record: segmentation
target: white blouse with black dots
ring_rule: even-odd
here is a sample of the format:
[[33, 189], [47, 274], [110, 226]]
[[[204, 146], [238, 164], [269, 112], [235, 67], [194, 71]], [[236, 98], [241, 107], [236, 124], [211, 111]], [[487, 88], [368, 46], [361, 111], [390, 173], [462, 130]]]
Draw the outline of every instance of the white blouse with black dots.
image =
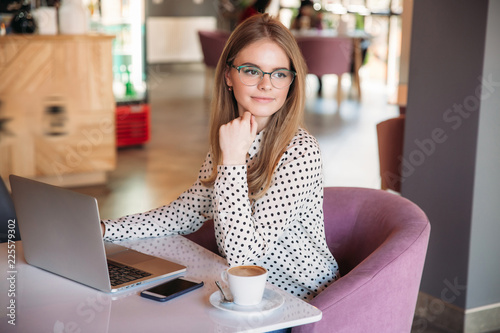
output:
[[104, 220], [106, 228], [105, 240], [120, 240], [129, 238], [150, 237], [177, 234], [189, 234], [199, 229], [206, 220], [214, 219], [216, 241], [220, 251], [226, 258], [230, 266], [249, 264], [261, 265], [269, 270], [268, 281], [286, 291], [307, 300], [311, 299], [339, 277], [338, 266], [325, 241], [322, 204], [323, 200], [323, 179], [321, 153], [316, 139], [303, 129], [299, 129], [283, 155], [275, 171], [272, 183], [265, 195], [256, 200], [249, 200], [247, 180], [247, 165], [251, 163], [259, 149], [263, 131], [258, 134], [249, 151], [246, 165], [217, 166], [218, 175], [213, 187], [205, 187], [200, 180], [208, 177], [213, 169], [212, 156], [208, 154], [195, 184], [170, 204], [144, 213], [125, 216], [115, 221]]

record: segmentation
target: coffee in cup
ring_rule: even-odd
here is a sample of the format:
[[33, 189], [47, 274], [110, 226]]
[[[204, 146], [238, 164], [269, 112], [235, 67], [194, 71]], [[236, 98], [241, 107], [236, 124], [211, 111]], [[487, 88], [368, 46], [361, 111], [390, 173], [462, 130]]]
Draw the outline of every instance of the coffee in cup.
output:
[[221, 275], [222, 279], [228, 284], [234, 300], [234, 303], [245, 306], [258, 305], [261, 301], [265, 290], [267, 275], [267, 271], [264, 267], [252, 265], [246, 265], [244, 266], [238, 266], [232, 267], [222, 272]]
[[268, 273], [266, 272], [268, 271], [264, 268], [259, 266], [255, 266], [251, 265], [252, 266], [241, 266], [233, 267], [228, 270], [228, 273], [238, 276], [257, 276]]

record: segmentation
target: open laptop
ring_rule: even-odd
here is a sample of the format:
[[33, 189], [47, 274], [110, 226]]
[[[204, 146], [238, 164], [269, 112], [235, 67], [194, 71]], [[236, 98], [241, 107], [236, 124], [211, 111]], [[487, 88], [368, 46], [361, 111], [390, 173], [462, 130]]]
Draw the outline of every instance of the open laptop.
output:
[[18, 176], [10, 175], [10, 181], [14, 204], [22, 237], [25, 260], [32, 265], [105, 292], [112, 293], [137, 285], [185, 272], [186, 267], [173, 262], [135, 251], [119, 245], [103, 241], [101, 231], [97, 200], [93, 197]]

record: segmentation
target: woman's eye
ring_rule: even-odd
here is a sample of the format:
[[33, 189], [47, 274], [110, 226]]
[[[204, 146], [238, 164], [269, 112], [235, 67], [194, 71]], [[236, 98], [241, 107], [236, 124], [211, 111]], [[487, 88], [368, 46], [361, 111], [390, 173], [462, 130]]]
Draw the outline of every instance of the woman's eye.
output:
[[287, 72], [281, 71], [276, 71], [278, 72], [274, 72], [273, 77], [278, 79], [282, 79], [287, 78], [288, 74]]
[[244, 72], [246, 75], [255, 76], [259, 76], [260, 74], [259, 75], [259, 70], [254, 68], [246, 68], [245, 67]]

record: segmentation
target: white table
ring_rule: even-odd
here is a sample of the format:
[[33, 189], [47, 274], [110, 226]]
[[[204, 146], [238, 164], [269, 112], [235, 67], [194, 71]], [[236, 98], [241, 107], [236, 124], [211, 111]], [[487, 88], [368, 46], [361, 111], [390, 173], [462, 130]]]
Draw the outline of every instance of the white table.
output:
[[[25, 262], [22, 249], [22, 242], [15, 243], [15, 266], [9, 267], [12, 262], [8, 262], [8, 243], [0, 244], [0, 269], [2, 273], [0, 283], [0, 332], [141, 332], [262, 332], [314, 322], [322, 318], [321, 310], [271, 285], [267, 286], [285, 296], [285, 302], [280, 308], [266, 314], [255, 313], [241, 314], [217, 309], [210, 304], [209, 296], [217, 290], [214, 282], [227, 265], [224, 259], [181, 236], [162, 237], [121, 242], [121, 244], [139, 251], [168, 259], [187, 266], [186, 276], [206, 282], [204, 287], [162, 304], [139, 296], [140, 291], [155, 285], [153, 284], [139, 286], [114, 295], [104, 293], [29, 265]], [[12, 314], [15, 314], [15, 327], [8, 323], [13, 319]], [[15, 310], [7, 308], [14, 301]]]

